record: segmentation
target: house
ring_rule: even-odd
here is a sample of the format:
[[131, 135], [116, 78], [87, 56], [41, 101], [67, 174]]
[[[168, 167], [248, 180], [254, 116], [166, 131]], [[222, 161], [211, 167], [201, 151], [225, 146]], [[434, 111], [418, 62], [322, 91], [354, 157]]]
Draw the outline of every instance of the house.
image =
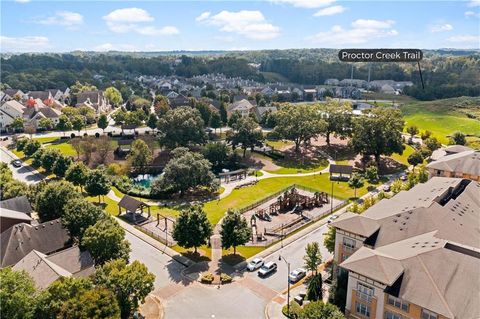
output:
[[15, 100], [9, 100], [1, 104], [0, 109], [0, 130], [4, 130], [10, 125], [11, 125], [15, 118], [19, 117], [23, 117], [23, 113], [25, 108], [22, 104]]
[[31, 224], [33, 219], [31, 218], [32, 210], [30, 203], [26, 197], [27, 196], [21, 196], [9, 199], [0, 202], [0, 234], [14, 225], [21, 223]]
[[40, 107], [36, 105], [41, 103], [38, 99], [34, 107], [28, 107], [24, 109], [23, 117], [25, 120], [27, 125], [30, 125], [36, 128], [39, 126], [39, 121], [43, 118], [47, 118], [51, 120], [55, 126], [59, 121], [60, 116], [62, 115], [61, 111], [51, 107], [45, 106]]
[[252, 113], [254, 113], [255, 109], [254, 105], [248, 100], [246, 99], [242, 99], [242, 100], [235, 102], [231, 104], [230, 105], [227, 110], [228, 115], [230, 115], [234, 112], [238, 112], [240, 113], [242, 117], [247, 117]]
[[254, 111], [257, 119], [260, 120], [267, 114], [273, 114], [277, 112], [277, 107], [273, 106], [257, 107], [259, 106], [257, 106]]
[[260, 91], [261, 94], [266, 96], [271, 97], [274, 95], [275, 95], [275, 91], [271, 88], [270, 87], [266, 87]]
[[103, 91], [98, 90], [96, 91], [91, 91], [81, 92], [77, 94], [77, 102], [76, 107], [86, 106], [93, 109], [98, 114], [104, 113], [110, 111], [110, 106], [106, 98], [103, 93]]
[[52, 94], [48, 90], [46, 91], [30, 91], [26, 94], [28, 99], [32, 99], [36, 100], [38, 99], [42, 101], [46, 101], [53, 98]]
[[384, 85], [380, 88], [380, 92], [386, 94], [395, 94], [396, 92], [396, 90], [390, 85], [386, 84]]
[[305, 86], [303, 89], [303, 99], [307, 101], [312, 101], [316, 100], [317, 96], [317, 90], [315, 86]]
[[190, 106], [191, 104], [191, 100], [183, 95], [178, 95], [177, 97], [170, 99], [169, 100], [169, 101], [171, 108], [175, 108], [183, 106]]
[[429, 159], [430, 161], [434, 161], [439, 159], [443, 157], [443, 156], [455, 154], [466, 151], [468, 151], [472, 150], [472, 149], [466, 146], [460, 145], [451, 145], [449, 146], [444, 148], [440, 148], [432, 152], [432, 154]]
[[[430, 177], [436, 176], [447, 177], [454, 177], [470, 179], [476, 181], [480, 181], [480, 151], [470, 150], [466, 150], [455, 153], [446, 153], [446, 155], [430, 163], [426, 167], [429, 173]], [[455, 148], [459, 148], [456, 145]]]
[[3, 89], [4, 97], [2, 100], [8, 101], [9, 100], [15, 100], [19, 101], [27, 99], [25, 93], [20, 90], [16, 89], [5, 89], [4, 91]]
[[24, 258], [28, 254], [32, 251], [36, 250], [44, 254], [50, 254], [62, 250], [71, 246], [71, 241], [68, 232], [62, 225], [60, 220], [57, 219], [36, 225], [32, 225], [25, 223], [16, 224], [0, 234], [0, 268], [14, 265]]
[[166, 97], [169, 99], [173, 99], [179, 96], [179, 94], [178, 93], [174, 91], [171, 91], [167, 93]]
[[480, 304], [478, 298], [480, 291], [480, 281], [471, 278], [480, 278], [480, 242], [478, 241], [480, 213], [480, 183], [471, 180], [454, 178], [434, 177], [425, 183], [416, 185], [408, 191], [403, 191], [389, 199], [384, 199], [361, 214], [347, 213], [343, 214], [330, 225], [336, 229], [334, 259], [339, 274], [347, 276], [348, 280], [345, 312], [349, 318], [427, 318], [431, 319], [480, 318]]
[[333, 79], [334, 78], [330, 79], [326, 79], [324, 83], [326, 85], [334, 86], [338, 86], [340, 83], [341, 82], [337, 79]]
[[87, 277], [93, 274], [95, 270], [93, 259], [88, 251], [81, 251], [77, 245], [49, 255], [36, 250], [32, 250], [11, 268], [16, 271], [26, 271], [33, 279], [38, 289], [45, 289], [54, 281], [62, 277]]

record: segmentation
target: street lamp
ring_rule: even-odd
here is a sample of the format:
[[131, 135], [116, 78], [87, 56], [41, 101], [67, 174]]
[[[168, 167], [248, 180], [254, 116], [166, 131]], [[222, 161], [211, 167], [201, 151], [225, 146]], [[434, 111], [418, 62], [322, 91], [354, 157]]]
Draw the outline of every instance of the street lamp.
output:
[[331, 215], [333, 212], [333, 195], [334, 185], [334, 181], [332, 181], [331, 184]]
[[287, 265], [287, 284], [288, 282], [287, 291], [287, 317], [290, 318], [290, 281], [289, 277], [290, 271], [290, 263], [282, 256], [280, 254], [278, 259], [279, 261], [283, 260]]

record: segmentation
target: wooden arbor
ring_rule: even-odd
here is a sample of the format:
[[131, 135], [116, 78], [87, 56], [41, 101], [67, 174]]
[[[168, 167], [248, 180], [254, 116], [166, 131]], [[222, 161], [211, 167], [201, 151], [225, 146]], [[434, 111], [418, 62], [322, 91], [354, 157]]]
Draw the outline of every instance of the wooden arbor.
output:
[[[127, 216], [131, 215], [132, 222], [136, 222], [136, 215], [139, 214], [142, 216], [144, 212], [144, 208], [147, 208], [147, 211], [148, 215], [147, 220], [151, 215], [150, 210], [150, 206], [147, 204], [134, 198], [127, 195], [125, 195], [120, 201], [118, 204], [119, 214], [118, 213], [119, 217], [122, 213], [122, 208], [125, 209], [125, 214], [126, 212]], [[140, 211], [139, 213], [137, 212]]]

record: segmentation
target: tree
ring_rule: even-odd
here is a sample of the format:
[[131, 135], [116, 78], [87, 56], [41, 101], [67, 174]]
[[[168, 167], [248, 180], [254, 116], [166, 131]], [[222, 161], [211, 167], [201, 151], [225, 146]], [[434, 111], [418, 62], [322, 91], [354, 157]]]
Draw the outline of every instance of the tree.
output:
[[103, 130], [103, 134], [105, 134], [105, 130], [108, 126], [108, 119], [106, 115], [102, 113], [98, 119], [97, 126]]
[[85, 159], [85, 163], [88, 165], [90, 163], [92, 156], [96, 149], [96, 142], [95, 144], [92, 137], [84, 137], [80, 142], [81, 153], [83, 153]]
[[121, 318], [130, 318], [131, 314], [138, 309], [139, 304], [144, 302], [146, 297], [154, 288], [154, 284], [155, 276], [149, 272], [146, 266], [138, 261], [135, 261], [129, 265], [123, 260], [115, 260], [105, 264], [97, 270], [94, 276], [94, 281], [98, 286], [103, 287], [113, 292], [116, 297], [121, 313]]
[[232, 246], [234, 250], [234, 254], [236, 254], [236, 248], [237, 246], [246, 244], [252, 237], [252, 230], [250, 226], [244, 216], [237, 211], [233, 211], [229, 210], [222, 220], [220, 233], [222, 242], [222, 248], [228, 249]]
[[119, 90], [114, 87], [110, 87], [105, 90], [105, 96], [112, 105], [116, 107], [123, 103], [123, 99], [121, 94]]
[[6, 268], [0, 269], [0, 306], [2, 318], [23, 319], [33, 318], [33, 312], [34, 308], [31, 306], [35, 304], [37, 295], [34, 281], [26, 271], [15, 271], [8, 267]]
[[85, 185], [88, 173], [88, 170], [86, 166], [81, 162], [74, 162], [69, 167], [65, 174], [65, 179], [73, 184], [73, 185], [82, 187]]
[[229, 150], [228, 146], [224, 143], [219, 142], [217, 143], [214, 142], [206, 144], [203, 153], [206, 159], [212, 163], [213, 167], [217, 170], [225, 166], [229, 156]]
[[404, 123], [400, 111], [395, 109], [383, 108], [374, 108], [366, 112], [365, 116], [357, 117], [354, 121], [354, 128], [352, 132], [352, 136], [350, 143], [354, 150], [356, 152], [366, 156], [374, 155], [377, 166], [380, 162], [381, 155], [390, 155], [393, 153], [403, 154], [403, 143], [401, 134]]
[[29, 195], [29, 189], [27, 184], [21, 181], [12, 178], [3, 184], [2, 191], [0, 195], [1, 200], [4, 200], [16, 197], [25, 195]]
[[74, 138], [70, 140], [69, 143], [75, 151], [77, 155], [77, 160], [81, 159], [80, 158], [80, 156], [83, 150], [82, 149], [82, 142], [80, 138]]
[[307, 294], [306, 296], [307, 300], [312, 301], [318, 301], [323, 299], [323, 282], [321, 273], [317, 274], [311, 278], [308, 284], [307, 290]]
[[60, 114], [59, 120], [56, 126], [56, 129], [64, 133], [64, 137], [65, 136], [65, 132], [71, 130], [72, 128], [72, 124], [66, 115], [62, 114], [61, 116]]
[[80, 115], [75, 115], [71, 120], [72, 127], [73, 129], [78, 131], [78, 132], [80, 136], [80, 132], [86, 125], [85, 117], [84, 117]]
[[213, 128], [215, 133], [216, 133], [216, 129], [221, 127], [222, 123], [222, 121], [219, 113], [217, 112], [212, 112], [210, 118], [210, 122], [209, 124], [211, 128]]
[[98, 158], [100, 164], [104, 164], [108, 160], [107, 159], [114, 149], [114, 145], [110, 139], [110, 138], [106, 136], [102, 136], [95, 141], [96, 146], [95, 147]]
[[76, 198], [67, 203], [64, 208], [64, 212], [62, 218], [62, 223], [69, 232], [70, 236], [78, 242], [80, 242], [87, 228], [93, 225], [98, 221], [103, 218], [105, 218], [105, 214], [102, 209], [85, 200], [82, 198]]
[[424, 140], [425, 140], [431, 137], [432, 133], [431, 131], [427, 130], [426, 130], [422, 133], [421, 134], [421, 139]]
[[24, 144], [23, 151], [25, 155], [29, 157], [33, 155], [35, 152], [41, 148], [41, 143], [37, 140], [31, 139], [27, 139], [26, 143]]
[[32, 161], [32, 165], [33, 167], [38, 168], [42, 166], [42, 158], [44, 149], [40, 148], [31, 156]]
[[14, 131], [20, 130], [24, 128], [24, 121], [23, 117], [15, 117], [10, 125], [11, 128], [15, 130]]
[[409, 164], [413, 166], [415, 168], [416, 165], [423, 163], [424, 158], [423, 157], [421, 153], [422, 152], [416, 151], [414, 152], [408, 156], [407, 160]]
[[441, 143], [437, 140], [438, 139], [434, 137], [430, 137], [424, 140], [424, 144], [429, 150], [433, 152], [441, 147]]
[[155, 97], [154, 104], [154, 108], [155, 112], [158, 116], [159, 117], [163, 117], [170, 109], [169, 101], [167, 97], [162, 95], [156, 95]]
[[311, 273], [317, 275], [317, 271], [318, 267], [322, 262], [322, 258], [318, 242], [311, 242], [313, 243], [308, 243], [305, 249], [305, 255], [303, 258], [305, 263], [305, 267], [309, 270], [313, 272]]
[[99, 196], [99, 203], [101, 200], [101, 195], [107, 195], [111, 188], [111, 183], [104, 171], [100, 170], [101, 169], [97, 169], [89, 172], [86, 179], [85, 184], [85, 189], [87, 193], [91, 196]]
[[172, 149], [178, 146], [187, 146], [191, 144], [202, 144], [205, 140], [204, 123], [198, 110], [188, 107], [180, 107], [169, 111], [158, 121], [159, 142], [163, 145]]
[[326, 124], [321, 134], [325, 136], [327, 145], [330, 146], [330, 137], [332, 133], [335, 137], [339, 137], [343, 139], [351, 135], [352, 125], [352, 108], [349, 102], [342, 102], [332, 99], [328, 99], [326, 104], [322, 105], [320, 108], [322, 113], [321, 114], [322, 119], [326, 122]]
[[62, 155], [58, 149], [54, 149], [48, 148], [43, 151], [42, 159], [41, 157], [42, 166], [47, 172], [51, 172], [55, 163], [58, 158], [62, 156]]
[[333, 255], [335, 251], [335, 244], [336, 232], [336, 228], [334, 227], [329, 227], [327, 233], [325, 233], [324, 238], [324, 245], [328, 252], [329, 252]]
[[231, 143], [233, 148], [240, 144], [243, 151], [243, 157], [245, 157], [247, 148], [251, 148], [252, 149], [256, 146], [260, 146], [263, 139], [263, 134], [257, 123], [249, 117], [244, 118], [240, 118], [233, 126], [233, 130], [227, 132], [227, 140]]
[[349, 187], [353, 189], [354, 189], [354, 198], [356, 198], [356, 193], [357, 189], [362, 187], [364, 186], [364, 182], [362, 178], [359, 174], [355, 173], [353, 173], [348, 182]]
[[83, 292], [92, 289], [92, 283], [88, 278], [61, 277], [49, 285], [46, 289], [42, 290], [39, 296], [38, 301], [35, 308], [35, 317], [45, 319], [57, 319], [65, 303], [70, 299], [75, 298]]
[[94, 225], [88, 227], [85, 231], [81, 240], [81, 247], [89, 251], [96, 264], [102, 265], [108, 261], [116, 259], [121, 259], [125, 261], [128, 261], [130, 250], [130, 246], [129, 242], [125, 240], [125, 230], [120, 226], [116, 220], [111, 217], [100, 218]]
[[464, 133], [457, 131], [453, 133], [450, 140], [450, 143], [456, 145], [465, 145], [466, 143], [466, 137]]
[[178, 244], [178, 245], [187, 249], [193, 247], [196, 254], [197, 252], [197, 247], [208, 243], [208, 240], [213, 233], [211, 225], [204, 210], [199, 205], [182, 210], [176, 221], [173, 231], [173, 238]]
[[52, 170], [54, 174], [58, 177], [64, 177], [66, 173], [66, 172], [72, 163], [72, 162], [71, 158], [66, 156], [60, 155], [56, 160], [53, 166]]
[[164, 174], [157, 180], [152, 183], [151, 192], [155, 194], [162, 189], [168, 189], [174, 192], [178, 192], [182, 195], [188, 190], [200, 187], [216, 188], [215, 178], [211, 170], [211, 163], [200, 154], [191, 152], [184, 148], [178, 148], [172, 152], [173, 157], [167, 164], [164, 170]]
[[53, 121], [49, 118], [41, 118], [38, 122], [38, 127], [45, 130], [51, 130], [54, 126], [54, 125]]
[[153, 132], [157, 126], [157, 122], [158, 122], [157, 116], [153, 113], [151, 113], [148, 118], [147, 122], [147, 126], [152, 129]]
[[328, 303], [324, 303], [321, 301], [315, 301], [307, 304], [303, 308], [298, 319], [346, 319], [345, 315], [335, 305]]
[[142, 119], [145, 115], [143, 111], [142, 110], [138, 110], [138, 111], [129, 112], [126, 114], [124, 124], [133, 128], [134, 132], [136, 128], [142, 125]]
[[418, 127], [413, 125], [414, 126], [411, 126], [407, 127], [407, 134], [408, 132], [411, 136], [412, 139], [417, 133], [418, 135], [419, 131]]
[[348, 276], [348, 272], [340, 271], [337, 275], [336, 279], [334, 280], [329, 292], [329, 302], [337, 306], [341, 311], [345, 311], [345, 307], [347, 295]]
[[371, 165], [367, 167], [365, 171], [365, 177], [369, 182], [370, 183], [375, 183], [378, 179], [378, 169], [376, 166], [372, 165]]
[[144, 141], [139, 138], [132, 143], [131, 147], [130, 152], [127, 157], [127, 159], [131, 165], [137, 168], [142, 172], [146, 166], [152, 162], [153, 158], [152, 152]]
[[127, 113], [123, 107], [117, 111], [114, 114], [113, 112], [112, 118], [114, 119], [115, 123], [115, 125], [120, 125], [124, 124], [127, 114]]
[[58, 181], [54, 182], [50, 182], [39, 191], [36, 197], [36, 210], [41, 220], [46, 221], [52, 220], [60, 217], [63, 215], [66, 204], [72, 200], [80, 197], [80, 195], [71, 183], [66, 181]]
[[239, 111], [234, 111], [230, 116], [230, 118], [228, 120], [228, 125], [229, 127], [233, 127], [238, 121], [242, 116]]
[[58, 317], [66, 319], [115, 319], [120, 317], [120, 309], [116, 299], [112, 292], [103, 288], [94, 288], [94, 289], [82, 291], [81, 293], [65, 302]]
[[228, 116], [225, 103], [223, 102], [221, 102], [219, 110], [219, 114], [221, 119], [221, 122], [224, 124], [222, 125], [226, 125], [228, 121]]
[[300, 149], [300, 144], [303, 142], [308, 142], [311, 138], [316, 136], [325, 130], [326, 125], [325, 121], [321, 118], [321, 114], [317, 106], [307, 105], [295, 105], [287, 104], [289, 105], [282, 106], [276, 114], [276, 126], [274, 130], [278, 135], [284, 139], [290, 140], [295, 143], [295, 150], [297, 153]]
[[201, 100], [195, 103], [195, 107], [200, 113], [202, 119], [206, 126], [207, 125], [210, 123], [211, 112], [212, 113], [209, 107], [206, 103]]

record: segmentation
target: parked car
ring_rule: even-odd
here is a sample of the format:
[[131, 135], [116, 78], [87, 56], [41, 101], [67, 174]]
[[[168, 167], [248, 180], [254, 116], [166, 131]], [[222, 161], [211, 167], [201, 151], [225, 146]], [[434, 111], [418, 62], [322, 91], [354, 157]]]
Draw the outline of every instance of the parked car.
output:
[[262, 266], [258, 272], [258, 276], [261, 277], [265, 277], [271, 273], [276, 271], [277, 269], [277, 264], [274, 262], [268, 262]]
[[247, 270], [250, 271], [254, 271], [262, 266], [264, 263], [263, 259], [259, 258], [255, 258], [247, 264]]
[[386, 192], [390, 192], [391, 188], [391, 186], [387, 184], [388, 185], [384, 185], [382, 188], [383, 191]]
[[332, 222], [340, 216], [336, 214], [332, 214], [329, 218], [327, 222], [330, 223]]
[[16, 167], [17, 168], [22, 166], [22, 164], [21, 160], [17, 159], [15, 160], [14, 160], [11, 162], [12, 166]]
[[301, 279], [306, 276], [306, 270], [302, 268], [298, 268], [290, 272], [289, 277], [290, 282], [294, 283], [299, 281]]
[[408, 176], [404, 174], [400, 176], [400, 180], [402, 181], [406, 181], [408, 178], [406, 177]]

